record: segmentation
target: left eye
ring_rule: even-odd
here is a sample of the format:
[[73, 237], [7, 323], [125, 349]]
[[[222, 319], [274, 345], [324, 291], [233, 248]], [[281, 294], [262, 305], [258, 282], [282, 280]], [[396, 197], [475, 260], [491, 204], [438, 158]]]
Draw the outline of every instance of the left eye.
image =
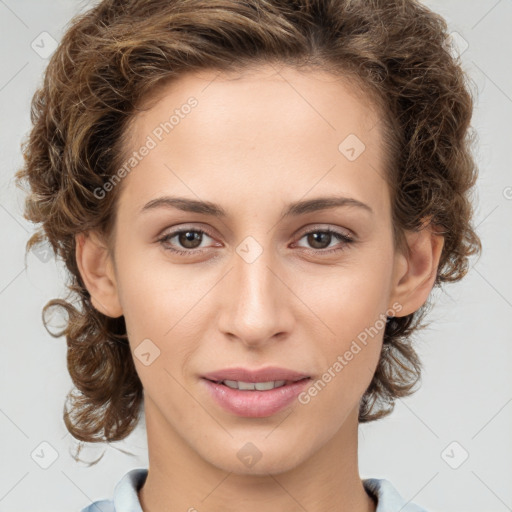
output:
[[[309, 244], [313, 246], [314, 252], [326, 254], [343, 250], [345, 245], [352, 243], [353, 239], [349, 235], [329, 229], [315, 229], [304, 234], [301, 239], [306, 237]], [[333, 249], [325, 250], [333, 239], [343, 242], [341, 247]], [[327, 243], [326, 247], [323, 246]]]

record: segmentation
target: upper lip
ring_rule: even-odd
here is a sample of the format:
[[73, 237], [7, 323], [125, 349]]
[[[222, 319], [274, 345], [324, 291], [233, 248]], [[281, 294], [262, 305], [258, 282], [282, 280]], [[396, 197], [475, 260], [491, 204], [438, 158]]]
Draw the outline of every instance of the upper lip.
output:
[[296, 381], [310, 377], [310, 375], [284, 368], [276, 367], [269, 367], [253, 370], [246, 368], [236, 367], [234, 368], [228, 368], [215, 371], [204, 374], [203, 378], [214, 381], [219, 382], [226, 380], [240, 381], [250, 383], [274, 381], [284, 380], [285, 381]]

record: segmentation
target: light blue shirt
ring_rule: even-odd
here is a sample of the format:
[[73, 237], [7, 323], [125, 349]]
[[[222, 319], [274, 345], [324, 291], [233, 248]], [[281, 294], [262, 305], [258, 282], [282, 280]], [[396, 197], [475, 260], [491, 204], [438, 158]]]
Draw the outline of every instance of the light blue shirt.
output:
[[[100, 500], [96, 501], [82, 509], [80, 512], [143, 512], [138, 498], [137, 491], [141, 488], [145, 481], [148, 471], [146, 468], [135, 468], [126, 473], [116, 485], [114, 491], [112, 499]], [[406, 502], [388, 480], [384, 479], [369, 478], [362, 480], [364, 487], [368, 493], [374, 496], [377, 503], [376, 512], [427, 512], [426, 510], [411, 502]]]

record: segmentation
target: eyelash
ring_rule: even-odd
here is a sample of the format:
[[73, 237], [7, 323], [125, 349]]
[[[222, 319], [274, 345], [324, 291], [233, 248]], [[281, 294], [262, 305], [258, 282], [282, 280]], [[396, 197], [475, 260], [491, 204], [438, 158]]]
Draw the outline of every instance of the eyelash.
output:
[[[346, 249], [347, 245], [354, 243], [354, 239], [348, 235], [328, 228], [324, 229], [315, 228], [303, 233], [299, 240], [312, 233], [327, 233], [333, 235], [335, 238], [344, 243], [343, 247], [332, 249], [306, 249], [307, 252], [324, 255], [340, 252]], [[171, 248], [168, 245], [166, 246], [167, 241], [182, 233], [190, 232], [201, 233], [205, 234], [212, 238], [214, 238], [208, 231], [200, 229], [184, 228], [167, 234], [157, 240], [160, 242], [164, 249], [180, 256], [194, 256], [203, 252], [203, 250], [192, 249], [188, 251]]]

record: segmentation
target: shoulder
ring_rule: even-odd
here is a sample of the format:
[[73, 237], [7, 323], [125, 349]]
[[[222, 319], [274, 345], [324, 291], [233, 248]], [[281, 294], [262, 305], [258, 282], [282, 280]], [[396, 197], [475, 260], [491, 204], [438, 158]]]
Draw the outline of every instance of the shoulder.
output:
[[387, 479], [368, 478], [362, 480], [364, 488], [369, 494], [373, 496], [377, 503], [376, 512], [428, 512], [427, 510], [410, 501], [406, 501], [399, 493], [395, 487]]

